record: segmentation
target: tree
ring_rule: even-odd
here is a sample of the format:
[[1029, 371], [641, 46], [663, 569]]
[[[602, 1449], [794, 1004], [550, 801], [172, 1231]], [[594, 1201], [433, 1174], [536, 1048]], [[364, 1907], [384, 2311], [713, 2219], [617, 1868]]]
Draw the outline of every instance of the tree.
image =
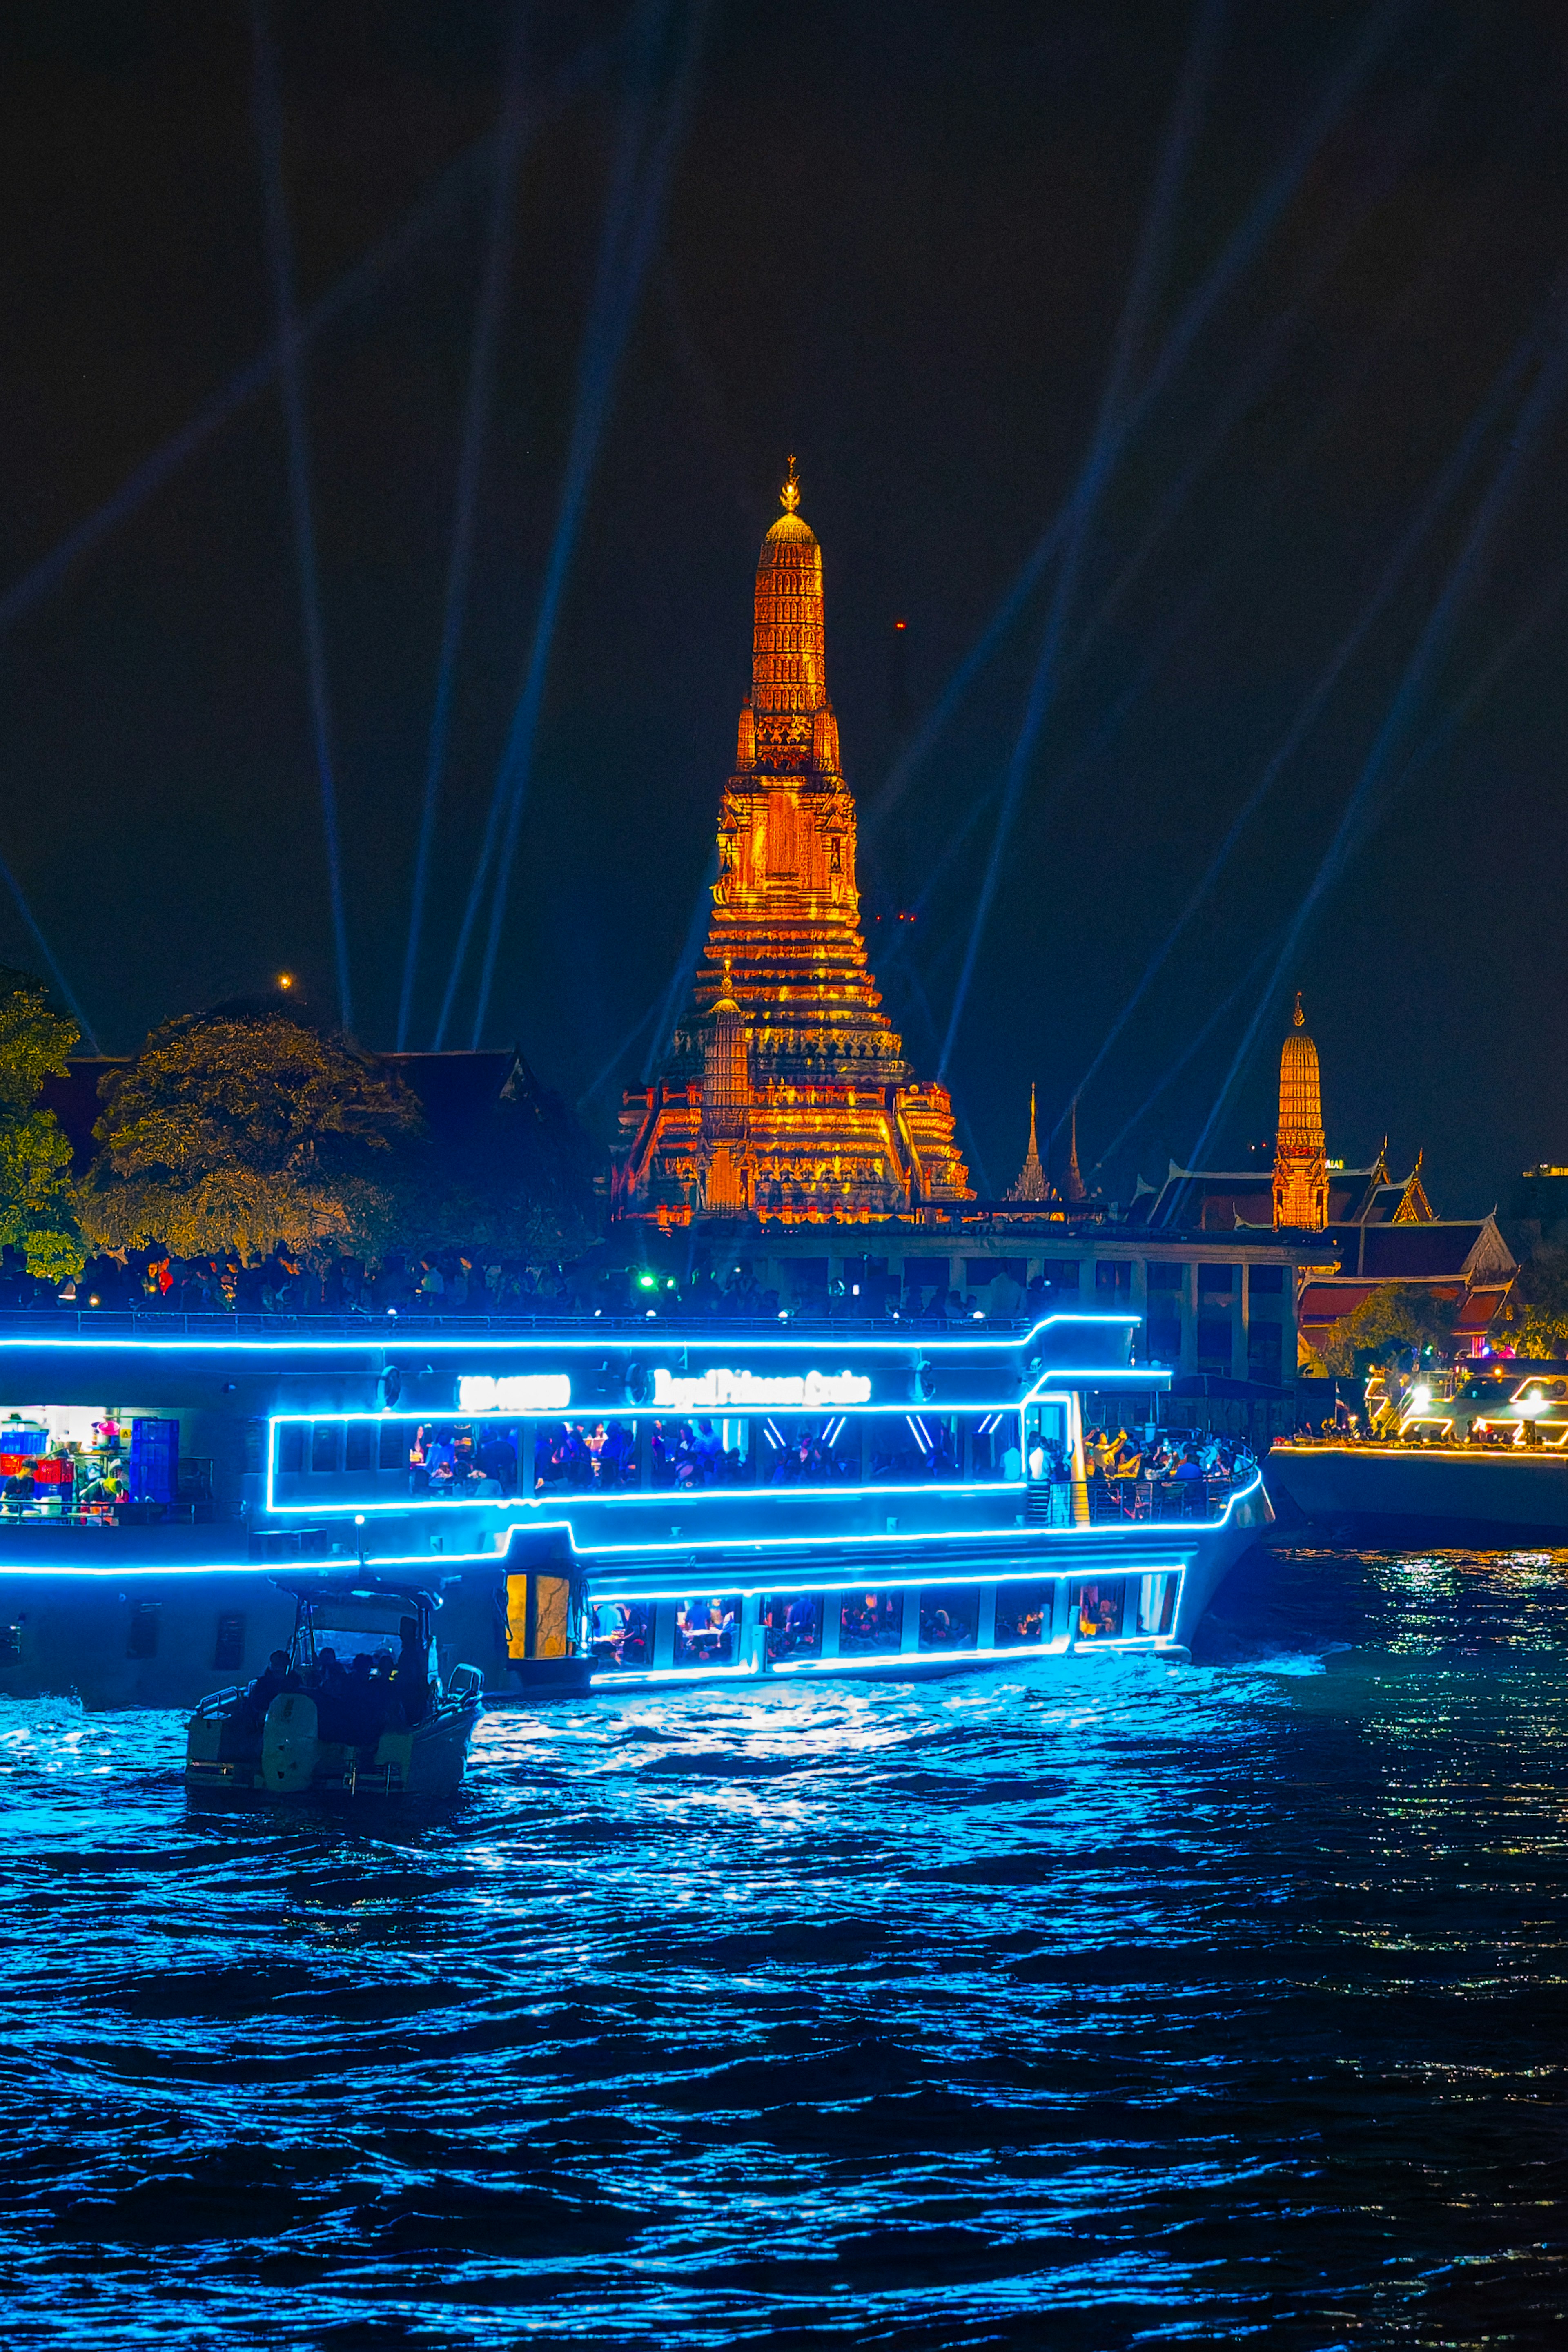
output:
[[95, 1131], [103, 1147], [79, 1192], [80, 1223], [95, 1245], [113, 1252], [154, 1244], [181, 1256], [266, 1255], [277, 1246], [318, 1263], [346, 1248], [369, 1252], [381, 1244], [392, 1210], [391, 1146], [418, 1130], [420, 1114], [410, 1093], [343, 1038], [327, 1036], [272, 1009], [180, 1017], [156, 1030], [131, 1070], [107, 1076], [99, 1089], [106, 1106]]
[[1320, 1352], [1327, 1371], [1343, 1376], [1365, 1374], [1374, 1364], [1385, 1363], [1405, 1349], [1447, 1353], [1451, 1347], [1458, 1306], [1438, 1299], [1426, 1286], [1406, 1283], [1384, 1284], [1331, 1328]]
[[22, 1249], [28, 1272], [57, 1282], [80, 1272], [86, 1258], [77, 1219], [70, 1173], [71, 1149], [52, 1112], [37, 1108], [37, 1094], [46, 1076], [66, 1074], [67, 1058], [80, 1034], [74, 1022], [50, 1009], [45, 986], [26, 972], [0, 966], [0, 1244]]
[[1517, 1273], [1498, 1318], [1499, 1333], [1521, 1356], [1557, 1359], [1568, 1355], [1568, 1246], [1539, 1241]]
[[593, 1240], [592, 1144], [561, 1098], [540, 1086], [524, 1065], [506, 1095], [435, 1139], [422, 1136], [400, 1150], [393, 1227], [398, 1244], [412, 1251], [458, 1249], [479, 1264], [516, 1258], [536, 1263], [577, 1255]]

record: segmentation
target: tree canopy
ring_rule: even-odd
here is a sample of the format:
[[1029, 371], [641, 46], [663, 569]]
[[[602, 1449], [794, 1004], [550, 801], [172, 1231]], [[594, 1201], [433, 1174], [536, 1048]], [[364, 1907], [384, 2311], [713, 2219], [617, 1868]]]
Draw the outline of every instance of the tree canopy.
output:
[[44, 1078], [66, 1073], [67, 1058], [80, 1034], [74, 1022], [51, 1009], [44, 984], [25, 971], [0, 966], [0, 1244], [22, 1249], [29, 1273], [58, 1282], [81, 1271], [86, 1256], [77, 1220], [70, 1174], [71, 1148], [52, 1111], [34, 1108]]
[[412, 1095], [350, 1044], [271, 1010], [180, 1017], [154, 1031], [133, 1066], [102, 1082], [105, 1108], [95, 1131], [103, 1148], [78, 1195], [81, 1225], [96, 1246], [114, 1252], [155, 1244], [184, 1257], [225, 1254], [265, 1255], [277, 1246], [316, 1261], [343, 1249], [372, 1250], [381, 1244], [394, 1209], [392, 1145], [418, 1132], [421, 1114]]
[[1364, 1374], [1375, 1364], [1386, 1362], [1405, 1349], [1431, 1349], [1445, 1355], [1451, 1348], [1458, 1307], [1439, 1300], [1423, 1284], [1392, 1283], [1382, 1285], [1350, 1313], [1332, 1326], [1320, 1352], [1327, 1371], [1340, 1375]]
[[1539, 1241], [1517, 1273], [1498, 1318], [1500, 1333], [1521, 1356], [1555, 1359], [1568, 1355], [1568, 1246]]

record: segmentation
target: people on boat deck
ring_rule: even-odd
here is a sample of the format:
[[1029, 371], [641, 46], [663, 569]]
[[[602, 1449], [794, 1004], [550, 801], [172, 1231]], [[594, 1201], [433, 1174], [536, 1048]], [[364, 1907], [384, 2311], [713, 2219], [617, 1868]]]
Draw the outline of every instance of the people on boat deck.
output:
[[273, 1698], [285, 1691], [304, 1689], [302, 1679], [290, 1669], [288, 1653], [281, 1648], [270, 1652], [267, 1665], [248, 1688], [245, 1696], [246, 1705], [264, 1718]]
[[392, 1672], [392, 1693], [401, 1708], [404, 1722], [411, 1727], [423, 1720], [428, 1706], [429, 1689], [428, 1657], [419, 1642], [419, 1630], [416, 1619], [405, 1616], [399, 1621], [400, 1649]]

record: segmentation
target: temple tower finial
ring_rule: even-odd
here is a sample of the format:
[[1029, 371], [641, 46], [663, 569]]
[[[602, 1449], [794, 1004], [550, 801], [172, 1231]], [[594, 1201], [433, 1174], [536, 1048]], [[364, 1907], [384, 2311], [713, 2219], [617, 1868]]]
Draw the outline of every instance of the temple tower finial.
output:
[[1298, 1029], [1304, 1027], [1304, 1014], [1301, 991], [1298, 990], [1295, 993], [1295, 997], [1292, 1025]]
[[792, 453], [788, 459], [788, 476], [779, 494], [780, 503], [787, 513], [793, 513], [799, 507], [800, 496], [795, 457]]

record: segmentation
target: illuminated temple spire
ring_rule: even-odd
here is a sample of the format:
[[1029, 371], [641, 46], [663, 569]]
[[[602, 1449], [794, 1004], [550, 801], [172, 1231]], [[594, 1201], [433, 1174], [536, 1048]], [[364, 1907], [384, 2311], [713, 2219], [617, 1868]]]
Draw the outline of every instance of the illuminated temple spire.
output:
[[1036, 1089], [1031, 1084], [1029, 1141], [1025, 1160], [1018, 1177], [1006, 1197], [1011, 1201], [1042, 1202], [1051, 1198], [1051, 1189], [1039, 1156], [1036, 1117]]
[[[615, 1213], [683, 1219], [702, 1207], [821, 1218], [904, 1213], [927, 1202], [971, 1198], [946, 1088], [916, 1084], [880, 1001], [860, 929], [854, 803], [842, 777], [837, 721], [827, 693], [821, 551], [800, 509], [800, 488], [791, 457], [777, 517], [762, 543], [755, 581], [750, 691], [738, 717], [736, 767], [721, 800], [713, 918], [689, 1006], [653, 1086], [625, 1096]], [[744, 1116], [717, 1100], [735, 1067], [743, 1072]]]
[[1291, 1029], [1281, 1048], [1279, 1109], [1273, 1175], [1273, 1216], [1276, 1228], [1322, 1232], [1327, 1225], [1329, 1184], [1321, 1102], [1321, 1076], [1317, 1048], [1305, 1030], [1301, 994], [1297, 991]]
[[1088, 1197], [1080, 1169], [1076, 1139], [1076, 1096], [1071, 1107], [1070, 1146], [1068, 1167], [1063, 1186], [1063, 1196], [1068, 1202], [1076, 1204], [1085, 1202]]

